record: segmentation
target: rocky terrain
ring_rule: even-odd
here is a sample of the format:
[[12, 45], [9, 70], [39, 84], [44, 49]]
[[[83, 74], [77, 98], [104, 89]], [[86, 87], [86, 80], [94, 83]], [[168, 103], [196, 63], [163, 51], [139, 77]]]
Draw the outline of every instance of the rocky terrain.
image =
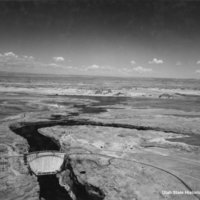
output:
[[[0, 199], [56, 199], [99, 200], [103, 199], [108, 200], [126, 200], [172, 199], [177, 200], [200, 199], [198, 192], [200, 188], [200, 137], [199, 133], [200, 127], [200, 110], [196, 109], [199, 105], [194, 103], [199, 97], [180, 97], [172, 99], [154, 98], [136, 98], [126, 99], [118, 97], [109, 101], [107, 97], [103, 98], [51, 96], [33, 96], [24, 98], [19, 95], [6, 95], [0, 99], [4, 102], [4, 115], [1, 119], [0, 132], [0, 151], [1, 155], [0, 168]], [[59, 150], [65, 153], [65, 160], [61, 171], [56, 176], [46, 177], [37, 177], [31, 174], [24, 156], [26, 152], [45, 150]]]

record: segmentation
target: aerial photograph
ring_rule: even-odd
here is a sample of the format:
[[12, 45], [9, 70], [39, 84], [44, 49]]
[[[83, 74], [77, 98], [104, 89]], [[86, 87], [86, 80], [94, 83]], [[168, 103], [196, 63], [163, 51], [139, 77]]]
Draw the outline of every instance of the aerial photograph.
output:
[[0, 0], [0, 200], [200, 200], [200, 0]]

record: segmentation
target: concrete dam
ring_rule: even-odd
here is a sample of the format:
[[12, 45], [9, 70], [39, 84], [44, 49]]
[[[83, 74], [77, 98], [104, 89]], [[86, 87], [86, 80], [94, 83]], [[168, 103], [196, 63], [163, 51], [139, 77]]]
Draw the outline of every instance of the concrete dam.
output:
[[26, 160], [30, 170], [32, 172], [37, 176], [44, 175], [56, 174], [57, 173], [61, 170], [62, 165], [64, 161], [64, 159], [65, 153], [64, 153], [57, 151], [39, 151], [37, 152], [32, 152], [26, 155]]

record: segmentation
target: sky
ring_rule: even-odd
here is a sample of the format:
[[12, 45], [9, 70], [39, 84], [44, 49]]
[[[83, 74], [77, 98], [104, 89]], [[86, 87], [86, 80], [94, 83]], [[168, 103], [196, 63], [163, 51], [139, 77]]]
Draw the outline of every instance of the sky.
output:
[[200, 1], [194, 0], [56, 0], [0, 0], [0, 71], [13, 72], [23, 72], [28, 73], [74, 75], [92, 75], [134, 77], [156, 77], [179, 78], [200, 78]]

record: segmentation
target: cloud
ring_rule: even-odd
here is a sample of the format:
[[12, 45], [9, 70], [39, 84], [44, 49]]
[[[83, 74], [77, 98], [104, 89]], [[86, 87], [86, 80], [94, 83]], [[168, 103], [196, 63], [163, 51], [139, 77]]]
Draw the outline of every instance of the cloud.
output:
[[0, 70], [5, 70], [9, 69], [14, 71], [27, 68], [42, 67], [44, 66], [44, 63], [42, 63], [38, 61], [37, 62], [33, 56], [23, 55], [18, 55], [12, 52], [7, 52], [5, 53], [0, 54]]
[[133, 70], [139, 73], [143, 73], [150, 72], [153, 70], [150, 68], [145, 68], [141, 66], [140, 66], [133, 68]]
[[133, 60], [132, 60], [129, 62], [133, 65], [137, 63]]
[[32, 56], [28, 56], [26, 55], [20, 56], [12, 52], [5, 52], [7, 53], [0, 54], [0, 60], [7, 60], [5, 61], [12, 60], [17, 60], [15, 61], [20, 60], [24, 61], [23, 60], [25, 61], [26, 60], [32, 60], [35, 58]]
[[8, 57], [13, 57], [17, 58], [19, 56], [12, 52], [7, 52], [3, 54], [3, 56]]
[[49, 63], [48, 65], [52, 67], [57, 67], [55, 68], [60, 67], [60, 65], [56, 63]]
[[183, 64], [179, 61], [177, 61], [176, 64], [176, 66], [181, 66]]
[[50, 73], [48, 72], [61, 73], [70, 71], [74, 71], [76, 69], [75, 67], [63, 65], [63, 63], [61, 62], [53, 62], [47, 63], [37, 59], [32, 56], [26, 55], [18, 55], [12, 52], [7, 52], [5, 53], [0, 53], [0, 71], [3, 70], [3, 71], [12, 72], [25, 72], [43, 73]]
[[150, 64], [163, 64], [165, 62], [161, 59], [153, 58], [153, 60], [148, 62]]
[[0, 54], [0, 63], [3, 64], [9, 64], [16, 65], [20, 63], [29, 63], [34, 61], [34, 57], [33, 56], [29, 56], [25, 55], [24, 56], [20, 56], [12, 52], [5, 52], [7, 53]]
[[33, 60], [34, 58], [35, 57], [31, 56], [24, 55], [23, 58], [29, 60]]
[[199, 69], [195, 71], [197, 72], [195, 73], [200, 73], [200, 69]]
[[66, 69], [76, 69], [76, 67], [71, 66], [67, 66], [56, 63], [50, 63], [45, 65], [48, 66], [55, 68]]
[[87, 69], [99, 69], [101, 67], [98, 65], [94, 64], [92, 65], [87, 67]]
[[196, 64], [200, 64], [200, 60], [199, 59], [196, 63]]
[[17, 60], [18, 59], [18, 55], [14, 54], [16, 53], [10, 52], [5, 52], [7, 53], [0, 54], [0, 62], [3, 62], [11, 60]]
[[111, 73], [114, 69], [115, 70], [117, 69], [113, 67], [108, 65], [102, 65], [95, 64], [88, 66], [84, 66], [84, 65], [80, 67], [79, 66], [79, 70], [84, 71], [91, 71], [101, 73], [105, 73], [103, 72], [107, 73]]
[[125, 67], [121, 69], [118, 70], [120, 71], [127, 72], [131, 72], [131, 69]]
[[138, 66], [134, 68], [126, 67], [120, 68], [116, 68], [108, 65], [102, 66], [95, 64], [85, 67], [84, 65], [83, 70], [83, 71], [96, 70], [94, 71], [101, 73], [99, 72], [110, 73], [125, 74], [129, 75], [133, 73], [133, 72], [144, 73], [150, 72], [153, 70], [150, 68], [146, 68], [139, 66]]
[[53, 60], [56, 62], [63, 62], [65, 59], [62, 57], [53, 57]]

